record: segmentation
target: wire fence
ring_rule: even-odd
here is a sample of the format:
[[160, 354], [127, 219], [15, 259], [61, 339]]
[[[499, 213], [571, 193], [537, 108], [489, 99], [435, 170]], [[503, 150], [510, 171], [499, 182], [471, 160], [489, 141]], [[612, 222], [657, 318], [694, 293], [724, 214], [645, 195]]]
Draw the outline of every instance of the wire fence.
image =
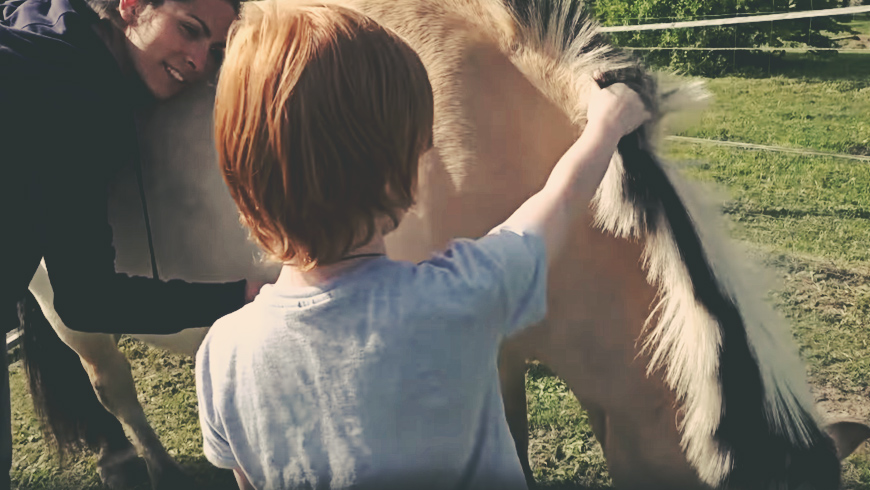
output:
[[622, 32], [702, 27], [719, 26], [787, 20], [821, 17], [826, 17], [870, 13], [870, 6], [857, 6], [831, 9], [769, 14], [764, 12], [754, 16], [742, 16], [713, 19], [663, 23], [615, 26], [605, 26], [600, 29], [604, 32]]
[[666, 139], [673, 141], [688, 143], [710, 144], [711, 145], [735, 147], [745, 149], [787, 153], [805, 156], [814, 156], [829, 157], [857, 161], [866, 163], [870, 163], [870, 156], [848, 154], [808, 149], [778, 146], [774, 145], [764, 145], [732, 141], [726, 141], [692, 137], [680, 136], [668, 136]]
[[[668, 67], [684, 73], [713, 77], [733, 73], [746, 75], [773, 76], [808, 60], [818, 63], [828, 62], [826, 66], [820, 64], [816, 73], [822, 74], [828, 71], [843, 72], [848, 76], [856, 75], [861, 70], [850, 70], [850, 66], [831, 66], [837, 63], [838, 55], [859, 56], [870, 54], [870, 23], [861, 23], [864, 32], [851, 30], [849, 22], [855, 20], [870, 19], [870, 5], [799, 11], [775, 11], [776, 1], [772, 0], [768, 12], [734, 12], [730, 14], [714, 14], [676, 17], [612, 17], [610, 21], [625, 24], [604, 26], [599, 29], [612, 37], [611, 42], [623, 50], [634, 52], [649, 65]], [[837, 18], [833, 25], [830, 20], [813, 24], [813, 19]], [[858, 58], [838, 58], [852, 60]]]
[[[732, 26], [736, 27], [742, 24], [773, 22], [790, 20], [849, 15], [870, 14], [870, 5], [841, 8], [795, 12], [765, 12], [734, 15], [720, 14], [700, 16], [690, 19], [680, 19], [676, 22], [664, 22], [645, 24], [640, 22], [647, 21], [673, 19], [673, 17], [620, 18], [621, 21], [639, 21], [637, 25], [608, 26], [602, 27], [602, 31], [612, 33], [675, 29]], [[815, 54], [824, 53], [834, 54], [845, 53], [870, 54], [870, 35], [866, 47], [862, 48], [839, 47], [787, 46], [736, 46], [736, 30], [734, 46], [620, 46], [621, 49], [643, 52], [665, 51], [750, 52], [785, 53]], [[749, 150], [787, 153], [808, 156], [829, 157], [865, 163], [870, 163], [870, 156], [846, 154], [808, 149], [699, 138], [680, 136], [669, 136], [667, 140], [679, 142], [734, 147]], [[769, 56], [767, 69], [769, 77], [771, 68], [771, 59]]]

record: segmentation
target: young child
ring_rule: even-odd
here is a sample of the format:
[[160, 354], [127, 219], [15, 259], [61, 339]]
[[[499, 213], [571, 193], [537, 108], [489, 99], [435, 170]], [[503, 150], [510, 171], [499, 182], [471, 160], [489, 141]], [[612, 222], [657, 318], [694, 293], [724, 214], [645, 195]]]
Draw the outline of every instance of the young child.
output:
[[254, 302], [216, 322], [197, 354], [196, 379], [205, 455], [216, 466], [235, 470], [240, 488], [524, 489], [526, 484], [504, 414], [497, 365], [500, 342], [509, 334], [541, 320], [545, 314], [548, 259], [558, 255], [570, 227], [579, 226], [620, 138], [649, 118], [638, 96], [623, 85], [594, 90], [586, 131], [558, 162], [544, 188], [483, 239], [452, 241], [448, 250], [418, 264], [388, 260], [383, 236], [395, 228], [412, 203], [419, 156], [432, 146], [433, 99], [426, 72], [417, 55], [398, 36], [359, 13], [333, 6], [290, 6], [275, 0], [249, 2], [231, 34], [218, 88], [215, 114], [218, 150], [225, 179], [254, 240], [284, 266], [277, 283], [265, 286]]

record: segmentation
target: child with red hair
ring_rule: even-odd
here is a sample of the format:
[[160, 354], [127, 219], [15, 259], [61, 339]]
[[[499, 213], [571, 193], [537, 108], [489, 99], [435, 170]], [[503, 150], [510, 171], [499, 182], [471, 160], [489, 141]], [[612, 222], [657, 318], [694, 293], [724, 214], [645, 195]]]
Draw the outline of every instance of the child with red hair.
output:
[[360, 13], [337, 6], [296, 6], [273, 0], [246, 3], [241, 20], [233, 28], [217, 90], [215, 121], [221, 168], [250, 235], [272, 257], [285, 265], [276, 284], [265, 286], [253, 303], [217, 321], [197, 354], [196, 377], [205, 454], [214, 465], [235, 470], [241, 488], [478, 488], [521, 489], [527, 486], [505, 418], [500, 392], [497, 361], [500, 343], [508, 335], [544, 319], [548, 262], [565, 246], [566, 232], [588, 213], [589, 204], [620, 139], [649, 117], [638, 95], [619, 84], [592, 95], [587, 129], [555, 167], [545, 187], [520, 207], [507, 221], [479, 240], [455, 239], [446, 251], [418, 264], [390, 260], [385, 255], [384, 236], [395, 228], [413, 202], [419, 157], [432, 146], [433, 98], [425, 68], [413, 50], [395, 34]]

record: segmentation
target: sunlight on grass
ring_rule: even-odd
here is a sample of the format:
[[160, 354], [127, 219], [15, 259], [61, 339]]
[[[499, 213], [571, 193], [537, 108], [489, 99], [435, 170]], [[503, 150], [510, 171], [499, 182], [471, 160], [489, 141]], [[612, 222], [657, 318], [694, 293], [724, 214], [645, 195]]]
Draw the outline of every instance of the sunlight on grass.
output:
[[[681, 134], [686, 136], [769, 145], [773, 145], [865, 155], [870, 154], [870, 90], [870, 78], [860, 80], [812, 81], [777, 78], [762, 80], [735, 78], [709, 80], [709, 87], [715, 95], [715, 102], [704, 115], [702, 123]], [[870, 55], [861, 55], [869, 62]]]
[[730, 191], [733, 200], [723, 204], [723, 210], [733, 220], [735, 238], [769, 246], [772, 250], [821, 257], [841, 262], [870, 261], [870, 247], [866, 246], [870, 238], [870, 166], [845, 160], [825, 157], [806, 157], [788, 154], [672, 142], [668, 144], [668, 158], [682, 162], [684, 174], [694, 178], [711, 181], [724, 186]]

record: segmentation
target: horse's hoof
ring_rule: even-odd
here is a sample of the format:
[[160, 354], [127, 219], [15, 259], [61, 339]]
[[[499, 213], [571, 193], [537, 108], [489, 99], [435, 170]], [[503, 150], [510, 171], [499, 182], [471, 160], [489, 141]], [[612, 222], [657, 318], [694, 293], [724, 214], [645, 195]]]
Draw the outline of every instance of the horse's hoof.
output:
[[151, 481], [153, 490], [193, 490], [197, 487], [194, 479], [180, 464], [174, 463], [165, 465], [159, 475], [155, 474], [151, 474]]
[[137, 456], [134, 452], [132, 457], [110, 464], [98, 463], [97, 470], [103, 484], [108, 488], [112, 490], [124, 490], [139, 487], [149, 481], [149, 476], [146, 463], [143, 458]]

